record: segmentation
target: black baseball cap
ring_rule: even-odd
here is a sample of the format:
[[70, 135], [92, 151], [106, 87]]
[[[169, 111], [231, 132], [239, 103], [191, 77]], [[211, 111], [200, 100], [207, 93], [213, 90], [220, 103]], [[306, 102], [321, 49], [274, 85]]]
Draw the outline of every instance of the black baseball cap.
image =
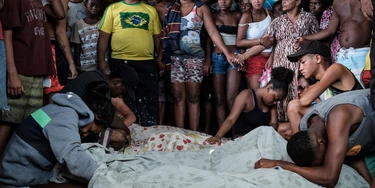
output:
[[135, 91], [138, 85], [138, 75], [135, 70], [131, 67], [127, 65], [123, 64], [122, 64], [113, 72], [116, 72], [116, 75], [120, 75], [119, 76], [126, 87], [127, 92], [130, 97], [134, 100], [135, 100]]
[[313, 40], [315, 41], [310, 41], [303, 43], [296, 53], [292, 54], [287, 56], [288, 60], [292, 62], [298, 62], [298, 59], [302, 56], [308, 54], [318, 54], [324, 57], [330, 57], [330, 48], [323, 43], [319, 41], [317, 41]]

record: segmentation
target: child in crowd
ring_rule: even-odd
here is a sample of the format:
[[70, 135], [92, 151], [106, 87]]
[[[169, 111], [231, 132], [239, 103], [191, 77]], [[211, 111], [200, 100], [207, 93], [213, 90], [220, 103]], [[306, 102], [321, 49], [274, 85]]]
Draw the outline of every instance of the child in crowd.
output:
[[282, 4], [281, 0], [279, 0], [275, 2], [272, 8], [274, 18], [276, 18], [282, 15], [283, 13], [284, 15], [284, 12], [282, 8]]
[[97, 162], [87, 154], [81, 146], [81, 140], [89, 134], [98, 134], [109, 125], [111, 124], [114, 116], [114, 111], [111, 102], [111, 98], [106, 95], [109, 91], [109, 86], [105, 81], [91, 82], [86, 89], [86, 96], [82, 99], [74, 93], [56, 94], [52, 97], [52, 103], [37, 110], [27, 117], [17, 129], [11, 138], [0, 161], [0, 182], [10, 185], [17, 186], [28, 186], [40, 184], [48, 184], [52, 170], [57, 163], [64, 163], [70, 172], [74, 175], [88, 182], [92, 177], [98, 166]]
[[218, 142], [221, 143], [221, 139], [231, 128], [235, 123], [235, 137], [243, 135], [260, 126], [265, 125], [270, 125], [277, 130], [278, 123], [277, 120], [276, 102], [284, 99], [288, 92], [288, 88], [293, 78], [294, 73], [289, 69], [282, 67], [279, 67], [272, 69], [272, 77], [269, 83], [265, 87], [261, 88], [244, 90], [237, 96], [231, 112], [224, 122], [215, 136], [205, 140], [211, 144]]
[[[262, 37], [265, 33], [268, 27], [271, 23], [273, 17], [271, 12], [264, 8], [263, 7], [265, 0], [250, 0], [251, 5], [251, 9], [248, 11], [243, 13], [240, 20], [237, 38], [237, 46], [239, 47], [248, 49], [256, 45], [263, 45], [267, 46], [269, 45], [264, 43], [264, 38], [262, 41]], [[260, 87], [259, 78], [261, 77], [263, 69], [264, 69], [267, 61], [272, 51], [272, 47], [264, 50], [259, 54], [249, 58], [246, 61], [247, 69], [245, 75], [247, 82], [249, 88], [255, 89]]]
[[66, 14], [66, 21], [67, 25], [66, 30], [68, 38], [69, 39], [70, 39], [72, 34], [75, 23], [79, 20], [83, 19], [87, 17], [89, 13], [84, 2], [84, 0], [68, 0], [69, 1]]
[[247, 12], [251, 9], [251, 5], [249, 1], [250, 0], [241, 0], [239, 1], [240, 3], [240, 7], [241, 13]]
[[[300, 73], [299, 72], [298, 79], [298, 97], [301, 98], [306, 92], [307, 94], [307, 92], [311, 86], [315, 84], [311, 79], [307, 78], [306, 78]], [[316, 103], [318, 99], [314, 101], [313, 100], [313, 104], [317, 104]]]
[[309, 0], [309, 11], [315, 16], [318, 21], [320, 21], [322, 16], [323, 11], [327, 8], [323, 6], [323, 0]]
[[99, 14], [100, 10], [101, 2], [100, 0], [88, 0], [85, 4], [88, 11], [88, 16], [85, 18], [77, 21], [74, 26], [72, 35], [70, 41], [72, 43], [74, 43], [74, 51], [75, 61], [76, 65], [80, 67], [82, 71], [90, 71], [97, 70], [97, 42], [99, 37], [99, 33], [98, 28], [100, 22], [100, 18]]
[[[229, 110], [231, 110], [235, 99], [237, 95], [239, 90], [239, 86], [241, 78], [241, 72], [239, 72], [238, 64], [230, 65], [224, 53], [214, 44], [212, 55], [211, 59], [212, 63], [213, 96], [215, 103], [216, 111], [216, 115], [218, 127], [223, 123], [227, 115], [227, 111], [226, 104], [228, 105]], [[234, 11], [230, 10], [233, 0], [219, 0], [218, 5], [220, 8], [218, 12], [213, 13], [214, 22], [226, 46], [230, 53], [240, 53], [236, 46], [236, 40], [238, 24], [242, 14], [238, 11]], [[211, 46], [211, 41], [207, 46]], [[211, 67], [211, 62], [207, 62]], [[210, 74], [207, 70], [206, 75]]]

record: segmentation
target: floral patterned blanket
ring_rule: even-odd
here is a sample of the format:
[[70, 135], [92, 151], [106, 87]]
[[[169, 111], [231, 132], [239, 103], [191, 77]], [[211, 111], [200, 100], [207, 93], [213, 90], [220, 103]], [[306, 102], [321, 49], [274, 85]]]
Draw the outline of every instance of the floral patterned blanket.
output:
[[[211, 136], [200, 132], [168, 126], [161, 126], [143, 127], [137, 124], [133, 124], [129, 128], [131, 132], [132, 142], [131, 146], [126, 148], [123, 152], [126, 154], [142, 154], [147, 152], [156, 151], [163, 151], [168, 152], [177, 151], [181, 151], [198, 150], [206, 148], [215, 147], [219, 144], [211, 145], [204, 141]], [[230, 139], [223, 139], [223, 143], [224, 143]]]

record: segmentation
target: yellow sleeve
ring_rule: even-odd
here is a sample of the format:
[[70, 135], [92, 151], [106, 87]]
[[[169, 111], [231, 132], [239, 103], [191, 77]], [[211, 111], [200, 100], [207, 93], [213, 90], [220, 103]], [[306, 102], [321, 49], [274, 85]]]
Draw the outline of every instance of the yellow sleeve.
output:
[[153, 34], [156, 35], [160, 34], [161, 32], [161, 27], [158, 15], [156, 11], [156, 9], [154, 9], [153, 14]]
[[[366, 56], [366, 63], [364, 69], [365, 70], [371, 70], [371, 65], [370, 54], [371, 50], [370, 49]], [[372, 40], [370, 43], [370, 47], [372, 42]]]
[[114, 20], [113, 15], [113, 11], [112, 6], [111, 5], [107, 7], [104, 13], [99, 26], [98, 29], [108, 34], [112, 34], [113, 28], [113, 24]]

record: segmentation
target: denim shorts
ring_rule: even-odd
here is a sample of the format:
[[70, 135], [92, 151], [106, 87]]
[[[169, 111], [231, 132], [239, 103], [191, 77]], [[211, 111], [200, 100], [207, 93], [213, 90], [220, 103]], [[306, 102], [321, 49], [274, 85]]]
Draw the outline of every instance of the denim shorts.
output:
[[9, 110], [7, 102], [7, 97], [6, 78], [6, 61], [5, 50], [4, 41], [2, 40], [0, 40], [0, 73], [1, 71], [0, 78], [0, 115], [2, 110]]
[[[226, 74], [227, 72], [228, 71], [232, 69], [237, 69], [238, 67], [238, 65], [236, 64], [232, 64], [235, 66], [231, 66], [227, 60], [226, 56], [222, 53], [214, 53], [213, 51], [212, 56], [212, 73], [215, 74]], [[234, 52], [237, 53], [239, 53], [239, 51]]]

